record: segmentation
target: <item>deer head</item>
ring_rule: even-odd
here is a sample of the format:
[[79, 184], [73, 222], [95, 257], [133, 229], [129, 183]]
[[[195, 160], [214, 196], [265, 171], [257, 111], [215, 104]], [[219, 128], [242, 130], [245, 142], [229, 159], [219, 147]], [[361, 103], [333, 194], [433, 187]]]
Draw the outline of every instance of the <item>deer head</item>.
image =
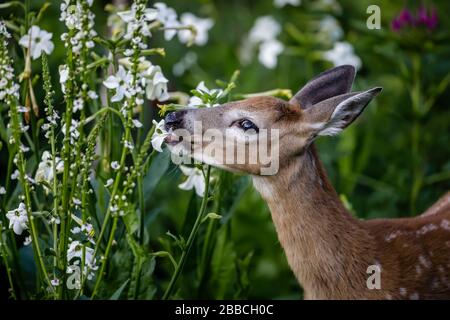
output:
[[172, 151], [184, 153], [200, 161], [232, 171], [242, 172], [256, 175], [275, 174], [278, 169], [302, 153], [317, 136], [326, 135], [335, 135], [354, 121], [361, 113], [374, 96], [380, 92], [382, 88], [375, 88], [361, 92], [350, 92], [356, 69], [347, 65], [334, 68], [320, 74], [310, 81], [289, 101], [267, 96], [261, 96], [224, 104], [214, 108], [186, 109], [168, 114], [165, 119], [166, 129], [173, 133], [166, 140]]

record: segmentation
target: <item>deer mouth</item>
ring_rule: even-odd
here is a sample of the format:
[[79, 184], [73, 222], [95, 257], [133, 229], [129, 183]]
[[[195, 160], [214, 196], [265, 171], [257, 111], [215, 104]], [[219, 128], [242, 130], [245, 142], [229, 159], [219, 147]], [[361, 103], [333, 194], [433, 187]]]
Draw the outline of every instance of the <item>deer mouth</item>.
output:
[[181, 136], [179, 136], [172, 131], [174, 130], [170, 130], [168, 136], [167, 136], [164, 138], [164, 142], [169, 145], [173, 146], [183, 141], [183, 137]]

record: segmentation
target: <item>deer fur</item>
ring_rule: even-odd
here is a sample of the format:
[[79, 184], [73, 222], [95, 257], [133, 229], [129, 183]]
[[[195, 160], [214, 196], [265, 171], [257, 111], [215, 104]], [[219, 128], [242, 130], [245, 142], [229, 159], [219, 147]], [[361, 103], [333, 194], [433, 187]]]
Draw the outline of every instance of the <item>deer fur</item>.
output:
[[[209, 154], [201, 160], [228, 170], [251, 174], [255, 187], [269, 206], [279, 239], [291, 268], [304, 290], [306, 299], [450, 299], [450, 191], [422, 215], [413, 218], [360, 220], [351, 215], [341, 202], [322, 165], [313, 142], [318, 135], [335, 135], [355, 120], [371, 100], [382, 89], [376, 88], [363, 92], [350, 92], [355, 73], [354, 67], [342, 66], [327, 71], [314, 78], [288, 102], [270, 97], [259, 97], [226, 104], [215, 108], [187, 110], [166, 117], [167, 130], [182, 129], [189, 131], [191, 139], [196, 139], [192, 133], [194, 120], [206, 124], [204, 129], [213, 128], [224, 131], [230, 127], [232, 135], [245, 134], [234, 124], [241, 119], [250, 119], [261, 128], [279, 129], [279, 171], [274, 175], [258, 175], [261, 164], [223, 164], [217, 156]], [[381, 288], [368, 288], [368, 266], [376, 266], [380, 269]], [[199, 159], [206, 154], [204, 142], [192, 150], [192, 141], [183, 137], [184, 149], [190, 152], [192, 157]], [[179, 140], [168, 138], [168, 144], [180, 145]]]

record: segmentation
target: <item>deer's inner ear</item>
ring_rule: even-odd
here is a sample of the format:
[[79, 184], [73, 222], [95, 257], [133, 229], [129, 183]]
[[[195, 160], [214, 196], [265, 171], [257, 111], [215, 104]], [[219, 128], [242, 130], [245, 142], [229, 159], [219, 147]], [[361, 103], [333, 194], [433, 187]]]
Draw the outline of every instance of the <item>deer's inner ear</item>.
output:
[[299, 106], [304, 109], [307, 109], [315, 104], [332, 97], [350, 92], [355, 75], [355, 67], [348, 65], [344, 65], [326, 71], [318, 75], [311, 80], [292, 98], [290, 102]]
[[310, 109], [304, 110], [308, 120], [316, 130], [316, 135], [335, 135], [352, 123], [362, 112], [369, 103], [377, 94], [381, 92], [382, 88], [374, 88], [367, 91], [350, 93], [331, 98], [321, 102], [313, 106]]

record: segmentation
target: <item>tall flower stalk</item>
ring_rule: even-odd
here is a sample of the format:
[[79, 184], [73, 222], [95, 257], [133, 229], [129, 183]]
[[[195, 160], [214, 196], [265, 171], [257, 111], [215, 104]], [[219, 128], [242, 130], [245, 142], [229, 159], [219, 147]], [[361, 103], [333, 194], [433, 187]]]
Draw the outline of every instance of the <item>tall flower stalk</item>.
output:
[[29, 226], [29, 231], [31, 236], [33, 251], [38, 270], [39, 275], [51, 289], [52, 287], [45, 266], [42, 253], [40, 249], [37, 233], [37, 227], [35, 223], [35, 219], [32, 213], [31, 190], [30, 181], [33, 181], [27, 174], [24, 153], [29, 149], [22, 144], [22, 134], [28, 130], [28, 126], [23, 125], [22, 118], [20, 114], [24, 112], [26, 108], [19, 106], [19, 86], [14, 81], [12, 63], [7, 50], [7, 39], [10, 36], [2, 22], [0, 25], [0, 78], [4, 80], [2, 99], [9, 107], [9, 113], [11, 129], [11, 135], [9, 139], [10, 149], [15, 156], [13, 161], [17, 168], [18, 172], [18, 177], [23, 189], [23, 195], [19, 198], [23, 201], [21, 204], [25, 211]]

